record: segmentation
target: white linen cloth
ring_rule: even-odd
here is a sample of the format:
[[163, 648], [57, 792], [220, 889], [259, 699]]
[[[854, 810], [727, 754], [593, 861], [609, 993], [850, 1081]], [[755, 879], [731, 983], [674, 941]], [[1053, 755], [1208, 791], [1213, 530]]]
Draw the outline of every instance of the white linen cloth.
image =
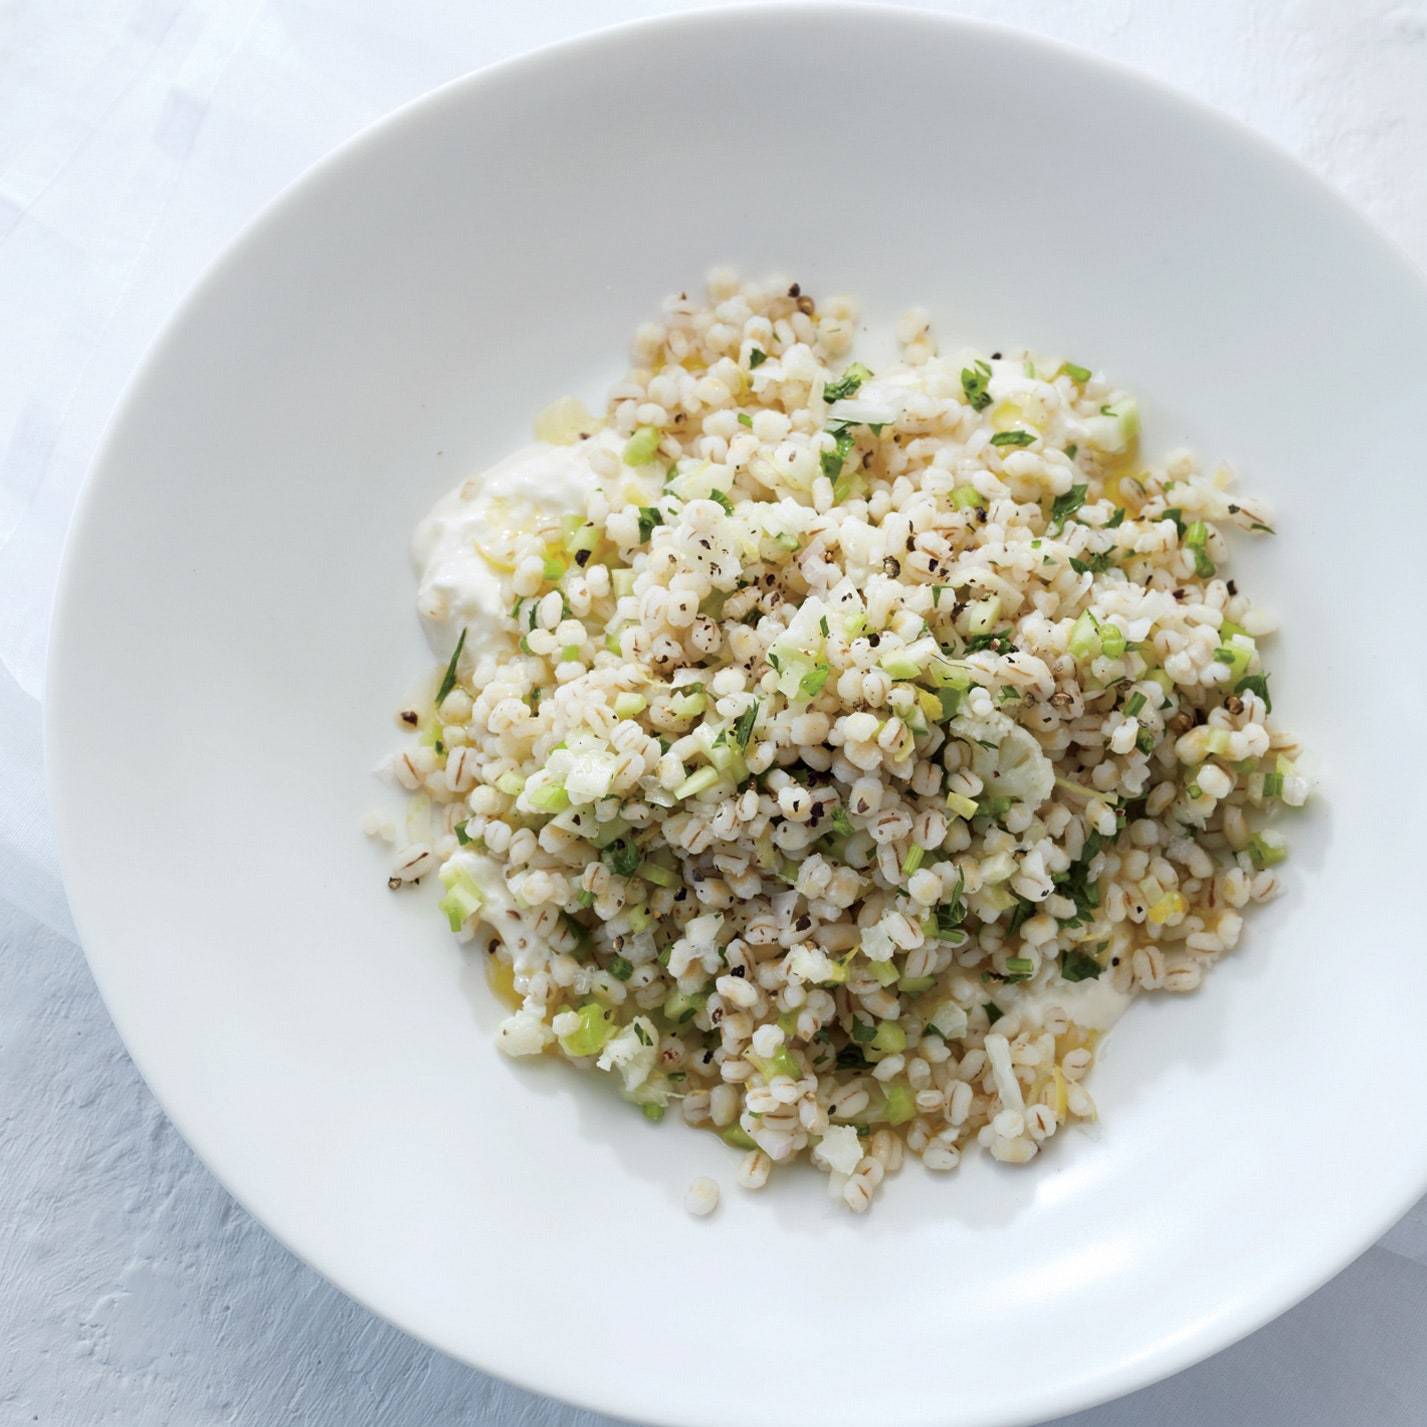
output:
[[[51, 846], [40, 761], [40, 699], [52, 594], [67, 518], [109, 412], [162, 321], [234, 233], [315, 158], [398, 104], [462, 72], [580, 31], [684, 6], [643, 0], [427, 0], [12, 0], [0, 10], [0, 654], [0, 1145], [1, 1421], [66, 1427], [234, 1424], [238, 1427], [446, 1427], [450, 1424], [597, 1424], [605, 1420], [536, 1398], [455, 1364], [368, 1315], [277, 1246], [212, 1180], [158, 1111], [115, 1037], [76, 947]], [[1002, 0], [928, 6], [1024, 26], [1132, 63], [1239, 116], [1304, 159], [1425, 266], [1427, 259], [1427, 4], [1420, 0]], [[1427, 1202], [1336, 1280], [1275, 1324], [1206, 1363], [1123, 1401], [1067, 1419], [1078, 1427], [1383, 1424], [1419, 1427], [1427, 1418]]]

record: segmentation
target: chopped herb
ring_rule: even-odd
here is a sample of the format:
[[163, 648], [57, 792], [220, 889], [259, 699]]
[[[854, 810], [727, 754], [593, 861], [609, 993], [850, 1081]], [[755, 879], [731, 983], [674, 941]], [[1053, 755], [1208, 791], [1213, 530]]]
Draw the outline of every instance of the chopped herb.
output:
[[745, 427], [751, 429], [753, 424], [753, 420], [751, 415], [745, 412], [739, 412], [737, 417], [739, 424]]
[[578, 905], [588, 908], [593, 905], [595, 898], [594, 893], [588, 889], [582, 888], [575, 893], [575, 900]]
[[1143, 728], [1136, 734], [1136, 747], [1143, 753], [1148, 754], [1152, 752], [1154, 747], [1154, 736], [1151, 730]]
[[[577, 947], [582, 946], [590, 940], [591, 931], [569, 913], [561, 911], [560, 916], [561, 923], [573, 938]], [[594, 896], [589, 893], [591, 902]]]
[[[1068, 949], [1062, 953], [1060, 960], [1060, 971], [1063, 979], [1072, 982], [1078, 982], [1088, 979], [1097, 979], [1102, 973], [1105, 967], [1094, 956], [1076, 949]], [[1106, 944], [1101, 943], [1099, 950]]]
[[848, 1044], [838, 1051], [836, 1058], [836, 1063], [839, 1068], [852, 1069], [865, 1069], [868, 1065], [865, 1056], [859, 1047], [854, 1044]]
[[732, 503], [724, 492], [715, 490], [709, 492], [708, 498], [714, 501], [722, 507], [727, 514], [732, 514], [734, 508]]
[[1114, 529], [1119, 527], [1123, 522], [1126, 516], [1126, 509], [1123, 507], [1117, 507], [1109, 521], [1106, 522], [1105, 529]]
[[828, 383], [824, 390], [824, 400], [829, 404], [854, 395], [865, 380], [872, 376], [871, 371], [860, 363], [853, 363], [838, 381]]
[[1206, 579], [1211, 578], [1216, 572], [1216, 566], [1201, 549], [1192, 549], [1196, 574], [1201, 578]]
[[642, 860], [642, 854], [633, 841], [621, 837], [607, 845], [601, 852], [601, 859], [616, 875], [628, 877], [633, 875]]
[[[617, 954], [611, 958], [608, 969], [611, 975], [621, 982], [629, 981], [634, 969], [632, 962]], [[644, 1045], [650, 1044], [642, 1029], [636, 1021], [635, 1026], [636, 1032]]]
[[640, 507], [638, 511], [640, 543], [647, 541], [650, 537], [654, 528], [664, 523], [662, 515], [656, 507]]
[[456, 685], [458, 664], [463, 648], [466, 635], [466, 631], [463, 627], [449, 662], [435, 698], [435, 704], [438, 708], [446, 697]]
[[826, 683], [831, 670], [827, 664], [819, 664], [803, 674], [799, 682], [799, 694], [811, 698], [815, 697], [819, 694]]
[[961, 384], [968, 402], [975, 411], [981, 411], [991, 404], [992, 399], [987, 388], [992, 372], [990, 365], [978, 359], [974, 368], [964, 368], [961, 373]]
[[830, 819], [831, 828], [837, 835], [845, 837], [852, 835], [855, 829], [846, 810], [840, 803], [834, 806]]
[[1085, 501], [1088, 488], [1087, 484], [1074, 484], [1069, 491], [1054, 498], [1051, 510], [1051, 520], [1054, 530], [1059, 533], [1066, 521], [1082, 507]]
[[1177, 508], [1168, 508], [1163, 512], [1162, 519], [1169, 519], [1174, 523], [1178, 535], [1182, 540], [1186, 531], [1186, 527], [1182, 517], [1182, 509]]
[[443, 741], [439, 737], [434, 740], [433, 749], [438, 756], [444, 754], [445, 750]]
[[1010, 686], [1006, 686], [1001, 688], [998, 694], [998, 701], [1002, 703], [1006, 703], [1020, 700], [1022, 696], [1016, 688]]
[[1266, 712], [1272, 713], [1272, 703], [1269, 695], [1268, 680], [1268, 675], [1264, 674], [1245, 676], [1235, 687], [1235, 693], [1254, 692], [1264, 702]]
[[1011, 640], [1011, 629], [1005, 628], [1000, 630], [972, 636], [966, 642], [965, 648], [967, 653], [977, 652], [988, 649], [993, 652], [1003, 654], [1013, 651], [1015, 647]]
[[854, 1017], [852, 1021], [851, 1032], [852, 1039], [859, 1044], [870, 1044], [876, 1036], [876, 1027], [870, 1023], [858, 1017]]
[[1075, 382], [1083, 384], [1091, 378], [1092, 374], [1090, 369], [1065, 361], [1056, 375], [1063, 373], [1070, 376]]
[[820, 462], [823, 475], [832, 481], [836, 481], [854, 444], [854, 438], [849, 427], [843, 426], [833, 430], [834, 440], [834, 449], [821, 454]]
[[1124, 708], [1126, 716], [1132, 718], [1136, 717], [1143, 708], [1147, 700], [1143, 692], [1137, 690], [1131, 695]]
[[751, 348], [749, 355], [749, 360], [748, 362], [750, 370], [756, 369], [768, 360], [768, 354], [761, 350], [756, 348]]
[[1007, 447], [1024, 447], [1033, 444], [1037, 437], [1035, 433], [1021, 430], [999, 432], [991, 437], [990, 444], [994, 447], [1000, 448]]
[[1073, 442], [1065, 448], [1064, 453], [1069, 460], [1074, 461], [1078, 453], [1078, 444]]
[[988, 1002], [984, 1004], [989, 1026], [994, 1026], [1002, 1017], [1005, 1013], [994, 1003]]
[[1035, 912], [1035, 903], [1023, 898], [1018, 898], [1007, 927], [1007, 936], [1013, 935], [1018, 932], [1021, 926]]
[[1023, 957], [1014, 957], [1006, 959], [1004, 981], [1009, 982], [1017, 982], [1029, 979], [1034, 970], [1034, 963], [1031, 958]]
[[830, 633], [830, 627], [826, 615], [822, 615], [819, 620], [820, 631], [824, 638], [828, 637]]
[[1284, 783], [1284, 775], [1277, 772], [1272, 772], [1264, 774], [1263, 785], [1263, 796], [1268, 797], [1281, 797]]
[[755, 698], [738, 717], [733, 726], [734, 738], [740, 750], [746, 751], [752, 736], [759, 710], [759, 701]]
[[469, 835], [467, 831], [468, 824], [465, 822], [455, 824], [454, 830], [459, 846], [469, 846], [473, 840]]

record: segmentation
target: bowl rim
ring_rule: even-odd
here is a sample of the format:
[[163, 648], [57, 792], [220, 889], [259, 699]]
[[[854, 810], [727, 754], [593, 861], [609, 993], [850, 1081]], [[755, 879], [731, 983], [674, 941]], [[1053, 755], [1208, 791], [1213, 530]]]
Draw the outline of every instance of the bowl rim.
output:
[[[723, 1427], [715, 1404], [670, 1418], [644, 1416], [604, 1383], [579, 1396], [510, 1370], [475, 1351], [450, 1347], [377, 1305], [350, 1284], [344, 1268], [300, 1247], [236, 1189], [218, 1154], [201, 1148], [203, 1130], [175, 1113], [148, 1052], [137, 1050], [101, 956], [103, 915], [78, 892], [79, 830], [65, 794], [58, 710], [64, 703], [62, 651], [79, 580], [76, 550], [101, 484], [113, 479], [110, 456], [125, 422], [186, 325], [189, 314], [272, 225], [279, 223], [317, 181], [361, 160], [367, 149], [483, 83], [529, 75], [577, 56], [595, 60], [604, 48], [662, 30], [681, 39], [701, 30], [797, 21], [815, 24], [851, 19], [913, 33], [920, 26], [960, 34], [989, 34], [1079, 68], [1093, 82], [1111, 81], [1164, 111], [1217, 129], [1236, 145], [1253, 150], [1299, 186], [1330, 202], [1403, 278], [1427, 297], [1427, 277], [1399, 242], [1375, 226], [1353, 203], [1287, 149], [1236, 117], [1144, 70], [1064, 40], [998, 21], [869, 0], [745, 0], [625, 20], [536, 47], [460, 74], [386, 112], [303, 168], [228, 239], [169, 313], [114, 404], [77, 493], [58, 567], [43, 686], [43, 739], [45, 775], [60, 870], [80, 945], [107, 1011], [131, 1060], [167, 1118], [208, 1172], [279, 1244], [365, 1310], [453, 1360], [537, 1395], [575, 1407], [661, 1427], [666, 1420], [695, 1427]], [[1173, 1376], [1237, 1343], [1289, 1310], [1337, 1276], [1390, 1229], [1427, 1190], [1427, 1162], [1413, 1181], [1405, 1175], [1397, 1193], [1383, 1193], [1378, 1209], [1335, 1238], [1332, 1252], [1293, 1263], [1275, 1280], [1265, 1280], [1208, 1326], [1198, 1323], [1133, 1360], [1108, 1364], [1069, 1388], [1047, 1386], [1010, 1398], [1001, 1410], [961, 1419], [961, 1427], [1014, 1427], [1092, 1408]], [[913, 1419], [931, 1424], [947, 1420], [933, 1411]]]

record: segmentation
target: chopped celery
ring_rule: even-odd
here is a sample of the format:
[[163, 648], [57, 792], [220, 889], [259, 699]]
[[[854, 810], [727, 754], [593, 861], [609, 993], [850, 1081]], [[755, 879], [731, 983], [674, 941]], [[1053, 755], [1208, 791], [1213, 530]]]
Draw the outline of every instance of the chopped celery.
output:
[[900, 994], [915, 996], [919, 995], [930, 989], [935, 983], [935, 976], [923, 976], [911, 978], [904, 977], [900, 979], [898, 988]]
[[1158, 898], [1147, 910], [1147, 918], [1152, 924], [1161, 925], [1173, 917], [1182, 916], [1187, 912], [1188, 904], [1183, 894], [1177, 891], [1171, 891]]
[[592, 827], [582, 833], [585, 839], [598, 849], [602, 849], [621, 838], [629, 831], [630, 825], [618, 817], [602, 822], [594, 822]]
[[661, 439], [659, 430], [654, 427], [646, 426], [638, 428], [625, 445], [623, 452], [624, 463], [632, 467], [637, 467], [649, 463], [655, 456]]
[[898, 973], [894, 963], [890, 960], [869, 962], [868, 969], [876, 981], [884, 987], [890, 986], [898, 980]]
[[[955, 715], [955, 709], [951, 715], [946, 715], [940, 693], [918, 688], [916, 694], [918, 707], [924, 718], [930, 722], [941, 722], [947, 717]], [[959, 706], [960, 694], [956, 691], [948, 691], [956, 694], [956, 701]]]
[[1276, 772], [1265, 773], [1263, 780], [1263, 797], [1281, 797], [1284, 783], [1284, 774]]
[[677, 876], [674, 870], [668, 867], [649, 860], [643, 860], [635, 871], [639, 877], [653, 885], [664, 887], [670, 887], [676, 884]]
[[1126, 652], [1127, 642], [1125, 634], [1114, 624], [1106, 622], [1100, 626], [1100, 633], [1101, 652], [1108, 658], [1118, 658]]
[[610, 570], [610, 578], [614, 594], [618, 598], [623, 598], [632, 594], [636, 576], [634, 569], [619, 568]]
[[536, 778], [532, 778], [526, 788], [524, 794], [526, 800], [534, 810], [552, 815], [565, 810], [570, 806], [570, 799], [563, 781], [555, 780], [537, 782]]
[[1034, 963], [1032, 959], [1027, 957], [1010, 957], [1005, 964], [1005, 976], [1007, 981], [1016, 981], [1028, 979], [1034, 973]]
[[878, 662], [881, 668], [893, 678], [902, 680], [913, 679], [921, 673], [926, 661], [924, 656], [920, 658], [908, 648], [888, 650], [879, 656]]
[[666, 999], [663, 1005], [663, 1012], [668, 1019], [675, 1024], [682, 1024], [691, 1020], [707, 1004], [708, 996], [703, 993], [686, 993], [675, 989]]
[[993, 594], [981, 599], [971, 601], [966, 605], [963, 615], [967, 633], [972, 636], [988, 634], [994, 630], [1001, 610], [1001, 600], [999, 595]]
[[626, 913], [631, 929], [636, 935], [646, 930], [652, 921], [647, 908], [642, 903], [626, 908]]
[[794, 1080], [801, 1079], [803, 1072], [798, 1063], [786, 1046], [781, 1046], [771, 1057], [760, 1057], [752, 1055], [748, 1057], [766, 1080], [770, 1081], [776, 1076], [784, 1076]]
[[1245, 635], [1216, 648], [1214, 652], [1215, 660], [1226, 665], [1230, 673], [1230, 679], [1237, 682], [1245, 676], [1255, 652], [1254, 642]]
[[871, 1040], [872, 1049], [886, 1055], [897, 1054], [905, 1050], [907, 1045], [907, 1036], [900, 1024], [890, 1021], [880, 1021]]
[[757, 1147], [751, 1136], [738, 1125], [730, 1125], [721, 1132], [721, 1137], [724, 1142], [732, 1147], [745, 1150], [751, 1150]]
[[581, 552], [591, 553], [597, 547], [600, 537], [599, 528], [591, 524], [584, 524], [579, 516], [566, 518], [572, 523], [567, 530], [565, 541], [565, 548], [568, 554], [580, 564], [587, 563], [578, 559]]
[[618, 694], [615, 698], [613, 708], [617, 718], [626, 719], [636, 717], [648, 707], [648, 701], [637, 692], [626, 691]]
[[655, 1123], [662, 1121], [665, 1113], [665, 1106], [652, 1102], [641, 1105], [641, 1110], [645, 1118]]
[[562, 560], [555, 557], [546, 556], [543, 563], [543, 574], [546, 582], [557, 582], [562, 579], [567, 569], [566, 563]]
[[902, 863], [902, 872], [904, 876], [909, 877], [918, 870], [925, 856], [926, 849], [919, 845], [913, 845], [908, 851]]
[[975, 816], [980, 806], [975, 800], [955, 792], [947, 793], [946, 802], [947, 807], [959, 817], [969, 819]]
[[677, 718], [693, 718], [703, 712], [707, 705], [706, 694], [700, 689], [692, 693], [676, 695], [670, 701], [670, 709]]
[[905, 1123], [914, 1118], [916, 1113], [915, 1100], [909, 1085], [899, 1082], [884, 1086], [885, 1104], [884, 1111], [888, 1123], [894, 1126]]
[[1255, 868], [1263, 869], [1277, 865], [1284, 861], [1287, 855], [1287, 846], [1280, 841], [1269, 841], [1263, 834], [1257, 834], [1249, 839], [1247, 850]]
[[570, 1055], [580, 1057], [594, 1055], [611, 1039], [617, 1029], [613, 1020], [613, 1013], [610, 1009], [595, 1002], [589, 1002], [578, 1009], [579, 1025], [572, 1031], [560, 1037], [560, 1046]]
[[523, 789], [525, 780], [512, 770], [508, 770], [500, 775], [495, 782], [496, 789], [507, 796], [518, 796]]
[[457, 932], [480, 908], [484, 898], [469, 872], [462, 868], [449, 868], [442, 871], [441, 879], [448, 889], [445, 896], [438, 903], [439, 908], [447, 917], [451, 932]]
[[928, 681], [937, 689], [952, 689], [963, 692], [969, 689], [973, 681], [970, 672], [963, 666], [942, 655], [937, 655], [928, 662], [925, 670]]
[[984, 498], [972, 486], [961, 486], [954, 489], [951, 496], [951, 503], [954, 509], [966, 510], [985, 506]]
[[705, 767], [697, 770], [684, 779], [673, 791], [673, 796], [679, 800], [690, 798], [711, 787], [719, 781], [718, 769], [711, 767]]
[[1068, 643], [1068, 650], [1074, 659], [1081, 660], [1093, 657], [1101, 650], [1101, 641], [1100, 628], [1093, 614], [1087, 609], [1080, 614], [1072, 628]]

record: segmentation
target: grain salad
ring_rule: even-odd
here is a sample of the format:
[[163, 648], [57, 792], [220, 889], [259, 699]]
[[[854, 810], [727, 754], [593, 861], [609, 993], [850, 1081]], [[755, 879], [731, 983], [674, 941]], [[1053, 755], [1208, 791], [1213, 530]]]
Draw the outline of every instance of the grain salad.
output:
[[[400, 714], [411, 735], [388, 769], [410, 797], [403, 825], [372, 824], [393, 841], [392, 887], [439, 879], [451, 931], [478, 950], [510, 1008], [497, 1039], [510, 1056], [554, 1055], [603, 1075], [645, 1115], [712, 1129], [740, 1154], [735, 1178], [750, 1190], [806, 1154], [848, 1209], [862, 1212], [908, 1151], [943, 1172], [979, 1143], [998, 1161], [1024, 1164], [1064, 1127], [1096, 1117], [1086, 1081], [1101, 1038], [1138, 991], [1190, 991], [1241, 935], [1245, 907], [1273, 896], [1286, 844], [1268, 820], [1308, 794], [1293, 738], [1276, 728], [1260, 645], [1274, 623], [1226, 574], [1231, 533], [1269, 534], [1269, 512], [1184, 451], [1142, 459], [1136, 401], [1099, 372], [1058, 355], [942, 350], [923, 310], [897, 324], [898, 359], [872, 370], [851, 358], [859, 313], [848, 298], [819, 301], [785, 280], [750, 285], [717, 270], [703, 300], [681, 292], [634, 335], [632, 367], [597, 416], [567, 398], [540, 415], [534, 444], [448, 494], [418, 530], [419, 606], [443, 656], [424, 695]], [[713, 1208], [717, 1188], [701, 1183], [687, 1201], [696, 1213]]]

